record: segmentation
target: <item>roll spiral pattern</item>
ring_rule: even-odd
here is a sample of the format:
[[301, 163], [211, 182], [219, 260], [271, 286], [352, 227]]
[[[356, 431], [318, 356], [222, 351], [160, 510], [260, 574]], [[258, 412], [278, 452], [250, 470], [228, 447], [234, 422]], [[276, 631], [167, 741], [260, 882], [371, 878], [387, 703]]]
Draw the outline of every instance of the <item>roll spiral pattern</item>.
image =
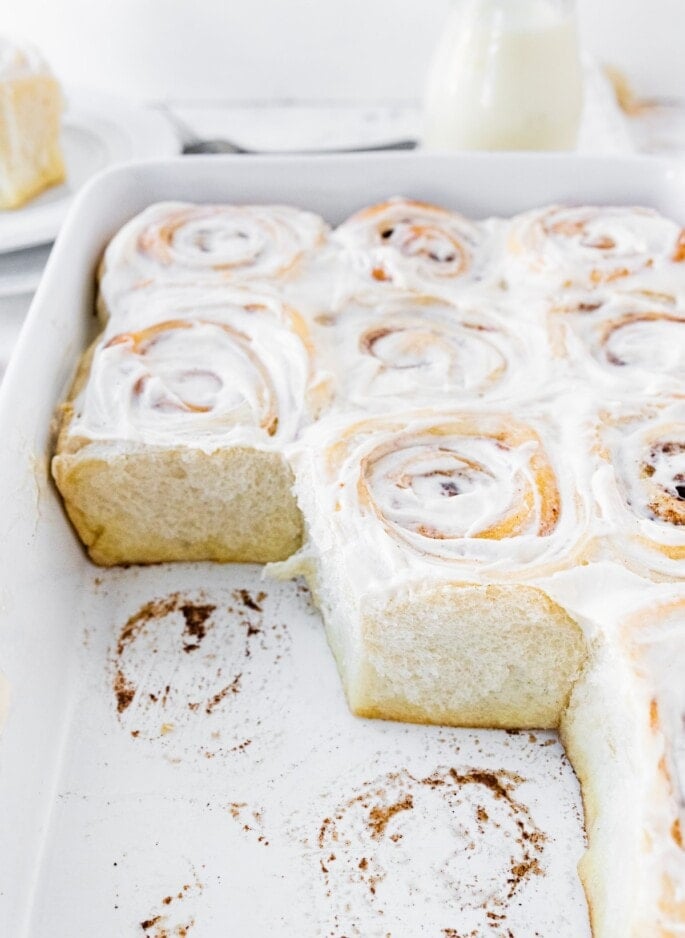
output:
[[306, 257], [325, 242], [328, 228], [317, 215], [286, 206], [199, 205], [186, 203], [161, 203], [151, 207], [126, 225], [110, 243], [104, 257], [100, 279], [100, 309], [105, 318], [127, 307], [131, 297], [137, 290], [164, 285], [204, 285], [278, 282], [297, 276], [299, 267]]
[[665, 578], [682, 578], [685, 571], [685, 405], [678, 402], [664, 406], [653, 405], [634, 411], [607, 414], [600, 429], [603, 463], [596, 474], [595, 488], [602, 517], [610, 524], [610, 534], [619, 552], [627, 552], [647, 575]]
[[531, 390], [536, 369], [541, 380], [545, 369], [543, 341], [534, 342], [532, 328], [529, 340], [539, 354], [530, 353], [526, 342], [516, 335], [505, 317], [493, 311], [452, 304], [428, 297], [408, 297], [376, 304], [349, 303], [333, 315], [327, 314], [317, 317], [315, 333], [322, 359], [334, 378], [334, 393], [338, 407], [353, 405], [360, 407], [394, 409], [401, 402], [430, 405], [447, 395], [463, 401], [511, 399]]
[[140, 440], [159, 445], [187, 442], [208, 446], [245, 439], [265, 446], [294, 436], [304, 419], [312, 374], [307, 330], [298, 315], [272, 298], [235, 290], [219, 296], [184, 294], [182, 301], [177, 292], [159, 296], [138, 329], [124, 332], [109, 328], [94, 350], [89, 382], [77, 404], [72, 432], [95, 439], [104, 435], [131, 441]]
[[457, 213], [426, 203], [397, 198], [362, 210], [351, 217], [335, 230], [334, 239], [348, 254], [360, 277], [360, 288], [378, 286], [430, 293], [440, 289], [448, 291], [472, 276], [475, 256], [482, 235], [476, 225]]
[[561, 286], [597, 287], [610, 284], [617, 285], [640, 273], [657, 274], [685, 260], [683, 229], [674, 222], [649, 209], [587, 206], [579, 207], [555, 206], [528, 213], [514, 220], [508, 235], [508, 249], [515, 263], [512, 269], [514, 277], [535, 275]]

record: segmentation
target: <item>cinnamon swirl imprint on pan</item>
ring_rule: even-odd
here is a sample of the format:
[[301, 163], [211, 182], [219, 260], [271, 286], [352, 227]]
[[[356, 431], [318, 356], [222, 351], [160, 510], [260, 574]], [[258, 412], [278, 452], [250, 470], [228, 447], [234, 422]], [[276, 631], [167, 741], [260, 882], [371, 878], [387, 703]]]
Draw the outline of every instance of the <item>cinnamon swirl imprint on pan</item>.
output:
[[626, 410], [603, 415], [600, 431], [602, 464], [595, 475], [595, 491], [601, 516], [609, 527], [609, 535], [619, 552], [628, 554], [646, 576], [681, 579], [685, 574], [685, 405], [682, 401], [663, 405], [647, 405], [638, 410]]
[[458, 290], [473, 279], [480, 259], [476, 256], [484, 235], [478, 225], [455, 212], [431, 204], [400, 198], [395, 198], [358, 211], [335, 230], [333, 239], [344, 251], [358, 280], [359, 290], [375, 288], [407, 290], [444, 296]]
[[454, 304], [428, 297], [403, 297], [372, 304], [352, 301], [335, 313], [318, 315], [315, 321], [315, 338], [322, 355], [322, 365], [333, 375], [334, 393], [338, 407], [353, 404], [360, 407], [390, 409], [403, 405], [433, 404], [442, 400], [508, 400], [528, 393], [542, 382], [546, 370], [544, 341], [531, 326], [525, 341], [514, 332], [506, 318], [493, 310]]
[[98, 439], [121, 439], [159, 445], [186, 441], [196, 446], [224, 445], [241, 440], [268, 446], [294, 438], [314, 397], [312, 364], [307, 329], [298, 314], [271, 297], [235, 289], [216, 292], [175, 291], [158, 294], [154, 303], [146, 302], [145, 315], [138, 317], [139, 329], [117, 332], [113, 323], [93, 350], [88, 384], [75, 402], [70, 435]]
[[150, 286], [280, 282], [296, 276], [303, 260], [326, 242], [328, 228], [319, 216], [292, 207], [276, 205], [199, 205], [187, 203], [160, 203], [152, 206], [125, 225], [110, 243], [105, 253], [100, 274], [100, 312], [104, 319], [126, 308], [132, 293]]
[[685, 239], [682, 228], [675, 222], [650, 209], [642, 208], [584, 206], [580, 207], [553, 206], [518, 216], [511, 223], [507, 240], [507, 273], [512, 281], [522, 283], [529, 277], [550, 288], [572, 287], [591, 288], [609, 284], [622, 285], [634, 275], [642, 274], [656, 285], [662, 277], [666, 283], [673, 277], [679, 278], [681, 284], [685, 283]]

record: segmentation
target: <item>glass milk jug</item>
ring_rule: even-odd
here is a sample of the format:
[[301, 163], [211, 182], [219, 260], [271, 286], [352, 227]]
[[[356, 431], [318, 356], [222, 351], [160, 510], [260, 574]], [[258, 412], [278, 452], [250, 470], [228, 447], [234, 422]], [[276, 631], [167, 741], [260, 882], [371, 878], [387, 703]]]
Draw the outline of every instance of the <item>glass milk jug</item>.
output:
[[453, 0], [454, 4], [430, 70], [425, 101], [423, 144], [431, 149], [536, 150], [560, 150], [573, 148], [576, 144], [582, 105], [582, 82], [575, 0]]

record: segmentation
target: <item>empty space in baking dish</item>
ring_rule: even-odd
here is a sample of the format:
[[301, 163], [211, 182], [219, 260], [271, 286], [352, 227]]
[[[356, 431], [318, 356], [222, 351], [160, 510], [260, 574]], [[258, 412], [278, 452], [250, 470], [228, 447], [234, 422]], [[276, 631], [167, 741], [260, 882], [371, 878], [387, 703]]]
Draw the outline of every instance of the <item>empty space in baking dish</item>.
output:
[[348, 714], [319, 618], [300, 583], [274, 584], [254, 566], [173, 565], [101, 571], [89, 564], [69, 527], [48, 477], [51, 418], [93, 328], [93, 273], [105, 242], [125, 220], [154, 200], [282, 201], [313, 209], [334, 223], [359, 206], [395, 193], [438, 201], [473, 215], [507, 214], [549, 201], [645, 203], [682, 220], [685, 203], [682, 171], [661, 163], [529, 157], [410, 157], [335, 159], [220, 159], [175, 161], [116, 170], [94, 183], [79, 199], [53, 253], [0, 397], [0, 492], [3, 539], [0, 545], [0, 666], [10, 684], [10, 703], [0, 747], [0, 920], [2, 933], [13, 936], [236, 935], [506, 935], [589, 936], [585, 900], [574, 869], [584, 846], [578, 785], [554, 734], [459, 730], [358, 720]]

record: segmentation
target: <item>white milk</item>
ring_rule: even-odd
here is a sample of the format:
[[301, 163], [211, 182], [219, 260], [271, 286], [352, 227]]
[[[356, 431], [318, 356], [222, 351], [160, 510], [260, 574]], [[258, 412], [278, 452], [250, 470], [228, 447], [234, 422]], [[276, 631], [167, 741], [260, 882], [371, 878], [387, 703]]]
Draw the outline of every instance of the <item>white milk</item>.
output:
[[448, 21], [430, 73], [425, 104], [424, 144], [431, 149], [496, 149], [555, 150], [572, 148], [576, 142], [582, 102], [582, 80], [576, 17], [573, 3], [562, 0], [455, 0], [455, 6]]

